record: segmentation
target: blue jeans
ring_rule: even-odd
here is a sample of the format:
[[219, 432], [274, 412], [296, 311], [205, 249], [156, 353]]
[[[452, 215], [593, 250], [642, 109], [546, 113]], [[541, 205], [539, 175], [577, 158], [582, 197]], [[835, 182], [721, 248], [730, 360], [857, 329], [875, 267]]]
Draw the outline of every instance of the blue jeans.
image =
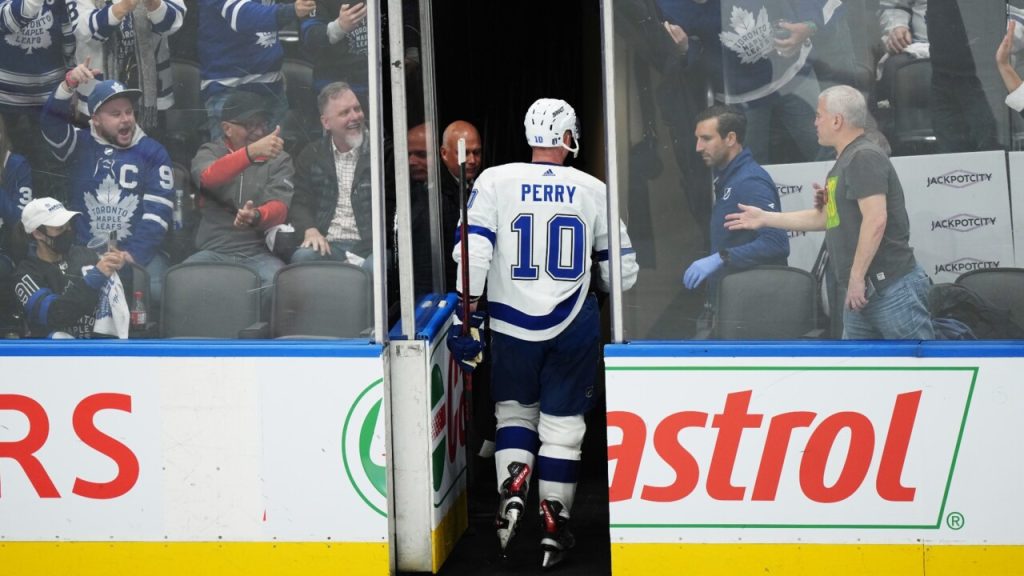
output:
[[270, 314], [275, 273], [284, 266], [284, 262], [275, 256], [268, 252], [252, 256], [224, 253], [207, 250], [202, 250], [187, 258], [184, 262], [230, 262], [244, 265], [257, 273], [261, 283], [260, 291], [262, 318], [266, 321], [270, 321]]
[[799, 74], [776, 92], [754, 101], [745, 104], [743, 108], [747, 118], [747, 130], [744, 145], [749, 148], [757, 161], [762, 164], [772, 163], [771, 134], [779, 126], [788, 133], [799, 150], [801, 157], [783, 159], [788, 162], [815, 161], [821, 152], [814, 124], [818, 97], [820, 92], [817, 79], [813, 72]]
[[[322, 255], [314, 248], [306, 247], [300, 247], [293, 253], [290, 259], [290, 263], [326, 261], [348, 262], [347, 258], [346, 251], [351, 251], [354, 243], [350, 241], [328, 241], [331, 250], [330, 254]], [[361, 267], [372, 274], [373, 270], [373, 261], [372, 254], [367, 255]]]
[[844, 326], [843, 339], [852, 340], [882, 339], [895, 340], [926, 340], [935, 338], [927, 305], [931, 281], [923, 269], [918, 265], [908, 273], [885, 287], [884, 291], [878, 292], [869, 286], [867, 293], [868, 303], [861, 311], [854, 311], [844, 308], [843, 317]]

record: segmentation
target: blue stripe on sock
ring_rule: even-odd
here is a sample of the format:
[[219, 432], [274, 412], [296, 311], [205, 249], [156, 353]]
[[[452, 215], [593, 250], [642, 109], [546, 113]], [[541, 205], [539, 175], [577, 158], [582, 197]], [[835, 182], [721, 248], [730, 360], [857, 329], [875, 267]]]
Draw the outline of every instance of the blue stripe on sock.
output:
[[539, 438], [537, 432], [531, 430], [520, 426], [508, 426], [497, 429], [496, 433], [495, 444], [496, 451], [506, 449], [519, 449], [528, 451], [535, 454], [539, 446]]
[[537, 463], [537, 477], [542, 480], [555, 482], [568, 483], [576, 483], [578, 479], [579, 460], [568, 460], [543, 456], [538, 456]]

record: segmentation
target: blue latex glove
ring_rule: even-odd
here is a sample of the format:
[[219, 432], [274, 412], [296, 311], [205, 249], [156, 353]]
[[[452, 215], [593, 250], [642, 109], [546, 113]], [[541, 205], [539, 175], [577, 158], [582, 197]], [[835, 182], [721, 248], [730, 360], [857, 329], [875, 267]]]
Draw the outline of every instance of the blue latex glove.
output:
[[716, 252], [706, 257], [700, 259], [693, 262], [685, 272], [683, 276], [683, 282], [685, 287], [692, 290], [696, 288], [710, 276], [722, 267], [724, 263], [720, 254]]
[[482, 312], [475, 312], [470, 314], [470, 328], [468, 334], [462, 335], [462, 324], [454, 324], [450, 327], [447, 337], [446, 343], [449, 350], [464, 372], [471, 373], [483, 359], [483, 351], [485, 347], [485, 343], [482, 338], [482, 330], [486, 315]]

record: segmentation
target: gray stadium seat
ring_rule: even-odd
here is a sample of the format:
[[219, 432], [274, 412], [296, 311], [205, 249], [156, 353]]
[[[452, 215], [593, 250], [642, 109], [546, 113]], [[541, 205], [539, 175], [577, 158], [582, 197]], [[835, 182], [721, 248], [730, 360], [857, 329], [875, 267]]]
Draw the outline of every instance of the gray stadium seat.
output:
[[818, 337], [822, 334], [817, 325], [817, 286], [814, 276], [804, 270], [786, 266], [775, 266], [765, 265], [726, 275], [720, 280], [718, 288], [718, 314], [710, 337], [731, 340], [794, 339]]
[[175, 101], [174, 106], [166, 111], [166, 131], [163, 142], [174, 161], [188, 166], [198, 147], [208, 138], [207, 114], [200, 92], [200, 72], [198, 63], [189, 60], [172, 58], [171, 63], [174, 82], [173, 90]]
[[1012, 320], [1018, 324], [1024, 326], [1024, 268], [994, 268], [996, 269], [977, 270], [964, 273], [957, 278], [954, 283], [967, 287], [994, 306], [1011, 312]]
[[241, 331], [260, 322], [260, 280], [256, 272], [240, 264], [228, 263], [194, 262], [179, 264], [168, 269], [164, 281], [160, 335], [165, 338], [238, 338]]
[[890, 140], [895, 155], [923, 154], [933, 152], [936, 144], [930, 107], [931, 75], [931, 61], [927, 59], [908, 59], [901, 65], [886, 72], [893, 74], [892, 83], [892, 97], [891, 101], [894, 127]]
[[368, 336], [372, 321], [373, 298], [370, 274], [360, 267], [340, 262], [309, 262], [289, 265], [279, 270], [275, 277], [273, 305], [271, 319], [271, 335], [276, 338], [356, 338]]

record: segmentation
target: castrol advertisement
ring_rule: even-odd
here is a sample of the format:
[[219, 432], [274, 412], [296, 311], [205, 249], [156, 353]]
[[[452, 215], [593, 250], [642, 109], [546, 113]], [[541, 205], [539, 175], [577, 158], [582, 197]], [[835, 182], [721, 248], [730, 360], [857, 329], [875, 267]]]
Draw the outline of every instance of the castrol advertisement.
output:
[[1018, 358], [671, 358], [614, 356], [606, 358], [608, 401], [608, 446], [612, 543], [908, 543], [1005, 544], [1022, 542], [1024, 532], [1013, 517], [1024, 505], [1018, 485], [1024, 473], [1023, 459], [1016, 457], [1024, 431], [1019, 414], [1024, 405], [1024, 391], [1017, 385], [1024, 362]]

